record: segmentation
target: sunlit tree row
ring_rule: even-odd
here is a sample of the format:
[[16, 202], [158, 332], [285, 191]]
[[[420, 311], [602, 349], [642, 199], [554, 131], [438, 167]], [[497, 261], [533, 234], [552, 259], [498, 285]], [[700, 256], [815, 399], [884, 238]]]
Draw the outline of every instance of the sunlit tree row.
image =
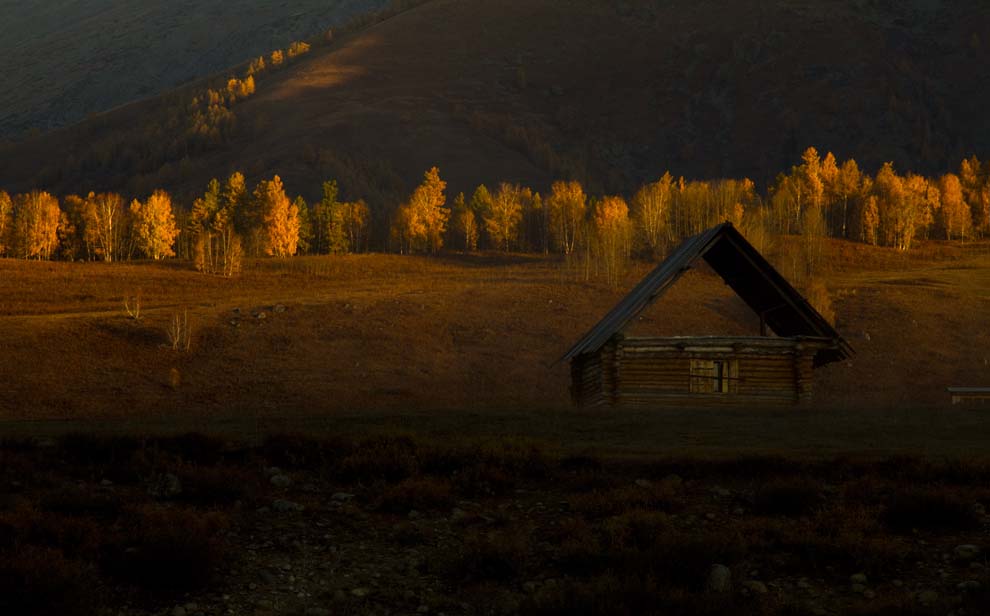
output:
[[[620, 259], [636, 254], [658, 259], [676, 242], [722, 221], [732, 221], [759, 246], [767, 236], [793, 233], [810, 239], [832, 237], [907, 250], [916, 239], [964, 240], [990, 234], [990, 166], [973, 157], [963, 161], [958, 172], [930, 178], [911, 173], [900, 175], [889, 162], [873, 176], [861, 171], [854, 159], [840, 162], [809, 147], [798, 164], [776, 178], [763, 198], [751, 180], [689, 181], [666, 173], [629, 195], [589, 195], [577, 181], [555, 181], [545, 195], [523, 186], [502, 182], [493, 189], [480, 184], [468, 198], [462, 192], [448, 200], [447, 184], [434, 166], [404, 202], [379, 213], [378, 220], [389, 220], [387, 246], [400, 253], [437, 253], [445, 249], [523, 251], [582, 256], [611, 277]], [[138, 257], [157, 259], [175, 256], [191, 259], [201, 271], [226, 275], [237, 273], [243, 256], [280, 258], [301, 254], [337, 254], [370, 249], [372, 211], [363, 200], [343, 201], [336, 181], [324, 182], [317, 203], [290, 197], [278, 175], [249, 188], [242, 173], [236, 172], [224, 181], [212, 180], [190, 207], [174, 207], [170, 195], [160, 190], [129, 203], [118, 193], [93, 193], [61, 199], [40, 190], [12, 196], [0, 191], [0, 256], [39, 259], [125, 260]]]

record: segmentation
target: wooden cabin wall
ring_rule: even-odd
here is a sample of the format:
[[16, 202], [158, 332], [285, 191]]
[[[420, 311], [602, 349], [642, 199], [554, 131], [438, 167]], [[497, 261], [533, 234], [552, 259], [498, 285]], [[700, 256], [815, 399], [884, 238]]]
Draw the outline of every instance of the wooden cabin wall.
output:
[[[598, 354], [581, 356], [572, 362], [572, 396], [575, 404], [582, 407], [611, 406], [636, 407], [691, 406], [739, 406], [743, 407], [788, 405], [810, 399], [812, 391], [813, 356], [809, 354], [782, 353], [778, 354], [706, 354], [663, 351], [651, 352], [638, 348], [636, 352], [625, 352], [621, 346], [607, 345]], [[738, 379], [730, 393], [691, 393], [691, 361], [697, 359], [734, 361], [738, 367], [734, 376]]]

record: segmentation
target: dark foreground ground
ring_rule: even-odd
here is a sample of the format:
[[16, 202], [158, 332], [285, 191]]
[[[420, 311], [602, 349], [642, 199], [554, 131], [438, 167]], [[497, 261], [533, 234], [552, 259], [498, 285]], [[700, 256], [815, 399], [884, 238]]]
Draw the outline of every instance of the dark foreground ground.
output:
[[986, 548], [990, 547], [990, 460], [960, 453], [923, 456], [849, 454], [816, 456], [741, 453], [730, 457], [672, 454], [620, 455], [492, 437], [481, 440], [388, 435], [333, 437], [271, 436], [248, 441], [191, 434], [138, 438], [119, 434], [13, 437], [0, 442], [0, 614], [291, 614], [741, 614], [976, 615], [990, 612], [990, 576]]

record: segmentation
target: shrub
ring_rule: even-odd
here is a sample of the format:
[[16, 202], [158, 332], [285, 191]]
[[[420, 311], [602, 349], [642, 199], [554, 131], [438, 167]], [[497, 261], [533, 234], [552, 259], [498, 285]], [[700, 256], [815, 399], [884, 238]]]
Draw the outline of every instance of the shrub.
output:
[[452, 576], [477, 580], [507, 581], [520, 575], [525, 567], [528, 551], [527, 539], [520, 533], [511, 531], [485, 532], [474, 531], [467, 534], [460, 551], [452, 564]]
[[242, 468], [222, 465], [218, 466], [187, 466], [182, 467], [177, 473], [182, 485], [182, 491], [178, 498], [184, 501], [200, 505], [218, 505], [229, 504], [239, 501], [253, 502], [262, 490], [258, 474], [252, 473]]
[[226, 518], [217, 513], [203, 513], [189, 510], [148, 506], [137, 510], [127, 522], [114, 543], [107, 548], [103, 560], [104, 568], [114, 577], [149, 591], [167, 593], [186, 591], [202, 587], [210, 581], [223, 556], [222, 546], [217, 533], [226, 526]]
[[561, 569], [572, 574], [582, 574], [586, 575], [603, 567], [605, 563], [604, 554], [599, 541], [590, 525], [585, 520], [578, 518], [568, 518], [563, 520], [557, 529], [554, 538], [559, 545], [558, 560]]
[[665, 587], [653, 578], [622, 577], [609, 573], [591, 579], [567, 583], [554, 588], [541, 591], [526, 599], [520, 607], [519, 613], [528, 616], [578, 615], [583, 616], [628, 616], [644, 614], [662, 614], [666, 616], [710, 616], [723, 615], [742, 616], [761, 613], [759, 605], [737, 603], [733, 596], [689, 593], [681, 589]]
[[336, 468], [342, 480], [353, 482], [364, 481], [399, 481], [417, 473], [418, 466], [415, 454], [415, 446], [411, 439], [407, 438], [379, 437], [365, 440], [358, 444], [352, 452], [341, 460]]
[[399, 483], [384, 490], [378, 506], [379, 510], [395, 513], [405, 513], [413, 509], [422, 510], [433, 510], [449, 508], [453, 501], [449, 483], [429, 477], [407, 478]]
[[940, 487], [901, 488], [896, 490], [889, 496], [882, 520], [891, 529], [900, 532], [906, 532], [914, 529], [937, 530], [970, 530], [978, 527], [980, 521], [973, 507], [973, 503], [962, 497], [959, 493], [948, 488]]
[[111, 466], [124, 463], [142, 446], [137, 438], [116, 436], [102, 436], [78, 433], [71, 433], [64, 436], [60, 441], [59, 450], [67, 461], [75, 465], [90, 466]]
[[614, 549], [650, 549], [657, 545], [663, 533], [669, 531], [669, 518], [665, 513], [634, 509], [606, 520], [604, 526], [610, 547]]
[[117, 517], [121, 510], [121, 503], [119, 498], [113, 494], [80, 487], [69, 486], [49, 492], [40, 498], [40, 507], [46, 511], [70, 515], [83, 516], [92, 516], [104, 519], [111, 519]]
[[223, 457], [225, 442], [219, 438], [197, 433], [186, 433], [178, 435], [158, 438], [153, 441], [153, 445], [164, 451], [169, 453], [184, 461], [199, 464], [213, 465], [218, 463]]
[[269, 463], [278, 467], [313, 470], [328, 467], [352, 452], [354, 448], [353, 443], [340, 439], [314, 439], [304, 435], [288, 434], [268, 436], [263, 444], [261, 449], [265, 458]]
[[68, 560], [57, 550], [47, 548], [27, 547], [13, 552], [0, 552], [0, 613], [21, 616], [48, 616], [56, 613], [62, 616], [84, 616], [92, 613], [96, 598], [93, 589], [95, 585], [89, 572], [79, 564]]
[[756, 493], [754, 501], [754, 511], [759, 514], [766, 515], [781, 515], [791, 517], [796, 517], [809, 514], [822, 504], [821, 486], [816, 482], [810, 480], [793, 478], [795, 479], [780, 479], [772, 481], [762, 486]]
[[677, 488], [672, 484], [663, 482], [643, 486], [637, 485], [629, 485], [609, 490], [594, 490], [586, 494], [578, 495], [573, 499], [572, 506], [576, 511], [580, 511], [591, 517], [598, 518], [616, 514], [633, 509], [645, 509], [665, 511], [677, 511], [682, 505], [677, 493]]

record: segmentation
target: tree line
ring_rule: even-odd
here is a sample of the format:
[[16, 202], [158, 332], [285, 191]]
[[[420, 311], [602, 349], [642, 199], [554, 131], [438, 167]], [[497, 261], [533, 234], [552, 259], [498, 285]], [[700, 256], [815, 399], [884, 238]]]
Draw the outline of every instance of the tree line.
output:
[[[545, 195], [518, 184], [504, 182], [492, 189], [480, 184], [469, 197], [460, 192], [448, 203], [446, 183], [434, 166], [406, 200], [380, 219], [387, 223], [384, 249], [405, 253], [437, 253], [450, 248], [463, 251], [489, 250], [542, 252], [584, 257], [585, 263], [613, 278], [623, 258], [638, 255], [658, 259], [676, 242], [722, 221], [732, 221], [759, 246], [771, 235], [790, 234], [813, 240], [832, 237], [907, 250], [916, 239], [965, 240], [990, 234], [990, 165], [973, 156], [962, 161], [958, 172], [930, 178], [911, 173], [900, 176], [889, 162], [873, 176], [862, 172], [854, 159], [839, 162], [830, 152], [823, 157], [809, 147], [798, 164], [778, 176], [763, 197], [749, 179], [690, 181], [666, 173], [629, 195], [589, 195], [577, 181], [556, 181]], [[125, 260], [139, 257], [157, 259], [177, 256], [191, 260], [200, 271], [228, 275], [238, 272], [243, 256], [286, 257], [299, 254], [336, 254], [369, 250], [373, 212], [363, 200], [342, 201], [336, 181], [323, 182], [320, 200], [310, 204], [302, 197], [290, 198], [278, 175], [249, 189], [242, 173], [236, 172], [222, 182], [215, 178], [189, 208], [175, 207], [169, 194], [158, 189], [145, 199], [127, 202], [119, 193], [94, 193], [58, 198], [42, 190], [11, 196], [0, 190], [0, 256], [39, 259]]]

